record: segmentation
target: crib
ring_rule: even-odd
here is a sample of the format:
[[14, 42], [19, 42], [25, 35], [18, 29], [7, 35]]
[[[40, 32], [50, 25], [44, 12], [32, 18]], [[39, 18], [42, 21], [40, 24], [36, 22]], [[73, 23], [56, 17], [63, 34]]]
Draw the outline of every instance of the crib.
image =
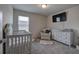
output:
[[5, 49], [5, 53], [8, 54], [26, 54], [31, 53], [31, 49], [32, 37], [31, 33], [24, 31], [20, 30], [22, 31], [15, 31], [14, 34], [10, 35], [7, 35], [7, 37], [5, 43], [6, 48]]

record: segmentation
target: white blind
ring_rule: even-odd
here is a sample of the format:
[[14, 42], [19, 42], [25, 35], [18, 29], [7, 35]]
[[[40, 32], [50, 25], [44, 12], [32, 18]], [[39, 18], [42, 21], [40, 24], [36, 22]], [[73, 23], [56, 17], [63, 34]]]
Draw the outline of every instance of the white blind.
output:
[[18, 24], [19, 30], [24, 30], [29, 31], [29, 17], [22, 16], [18, 16]]

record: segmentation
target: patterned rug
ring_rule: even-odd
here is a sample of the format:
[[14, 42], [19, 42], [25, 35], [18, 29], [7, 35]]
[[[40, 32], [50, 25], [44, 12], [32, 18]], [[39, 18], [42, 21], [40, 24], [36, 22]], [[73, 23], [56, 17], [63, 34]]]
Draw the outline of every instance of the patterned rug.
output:
[[54, 42], [50, 40], [40, 40], [40, 44], [54, 44]]

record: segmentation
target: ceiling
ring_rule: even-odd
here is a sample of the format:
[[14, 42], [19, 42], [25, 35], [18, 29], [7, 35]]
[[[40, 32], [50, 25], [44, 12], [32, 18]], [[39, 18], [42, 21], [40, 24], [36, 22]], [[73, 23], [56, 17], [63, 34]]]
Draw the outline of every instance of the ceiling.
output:
[[52, 14], [56, 12], [58, 12], [62, 10], [63, 10], [77, 6], [77, 4], [49, 4], [48, 3], [47, 8], [43, 8], [42, 9], [41, 4], [15, 4], [14, 3], [13, 8], [16, 9], [29, 12], [35, 13], [43, 15], [48, 15]]

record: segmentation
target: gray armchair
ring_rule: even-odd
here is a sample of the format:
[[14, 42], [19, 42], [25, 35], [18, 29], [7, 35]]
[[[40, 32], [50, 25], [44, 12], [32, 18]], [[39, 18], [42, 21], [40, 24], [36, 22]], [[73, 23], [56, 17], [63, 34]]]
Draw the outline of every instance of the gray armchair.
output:
[[41, 33], [41, 39], [50, 40], [51, 36], [51, 31], [48, 29], [43, 29], [43, 31], [41, 31], [40, 35]]

